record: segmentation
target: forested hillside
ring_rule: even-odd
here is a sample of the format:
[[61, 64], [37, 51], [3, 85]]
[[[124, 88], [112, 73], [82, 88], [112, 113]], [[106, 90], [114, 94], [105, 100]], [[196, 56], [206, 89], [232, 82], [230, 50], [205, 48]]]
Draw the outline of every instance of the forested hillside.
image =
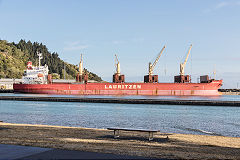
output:
[[[37, 53], [38, 52], [42, 53], [43, 57], [41, 61], [42, 65], [47, 64], [49, 68], [49, 73], [53, 74], [53, 78], [64, 78], [64, 71], [65, 73], [65, 77], [68, 79], [75, 79], [77, 73], [78, 68], [77, 65], [69, 64], [60, 59], [57, 53], [55, 52], [51, 53], [49, 52], [47, 47], [41, 43], [35, 42], [32, 43], [31, 41], [26, 42], [25, 40], [20, 40], [19, 43], [15, 44], [14, 42], [10, 43], [5, 40], [0, 40], [0, 78], [21, 78], [24, 70], [26, 69], [26, 65], [28, 61], [32, 61], [34, 65], [37, 65], [38, 58]], [[90, 80], [103, 81], [100, 77], [95, 74], [84, 69], [84, 71], [87, 71]], [[65, 72], [64, 69], [64, 64], [65, 66]]]

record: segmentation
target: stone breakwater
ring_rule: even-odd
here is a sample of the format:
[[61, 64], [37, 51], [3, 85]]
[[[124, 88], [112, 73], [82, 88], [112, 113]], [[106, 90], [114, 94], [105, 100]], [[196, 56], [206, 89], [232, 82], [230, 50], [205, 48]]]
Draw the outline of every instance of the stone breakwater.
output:
[[171, 100], [151, 99], [133, 99], [113, 98], [89, 98], [69, 97], [37, 97], [31, 96], [33, 97], [27, 96], [29, 97], [19, 96], [0, 96], [0, 100], [4, 100], [21, 101], [42, 101], [61, 102], [75, 102], [94, 103], [111, 103], [130, 104], [152, 104], [171, 105], [194, 105], [213, 106], [240, 106], [240, 101], [226, 101], [206, 100]]

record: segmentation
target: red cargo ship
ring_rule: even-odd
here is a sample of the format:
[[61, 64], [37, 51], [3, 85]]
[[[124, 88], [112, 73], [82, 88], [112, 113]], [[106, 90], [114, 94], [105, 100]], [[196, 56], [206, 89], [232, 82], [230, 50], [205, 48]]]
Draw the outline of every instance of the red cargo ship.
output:
[[56, 84], [14, 84], [14, 92], [30, 93], [47, 94], [54, 94], [77, 95], [169, 95], [175, 96], [184, 95], [219, 95], [218, 89], [222, 84], [222, 80], [213, 80], [208, 83], [121, 83], [123, 84], [115, 83], [98, 83], [76, 84], [68, 84], [64, 83]]
[[[113, 83], [88, 83], [87, 74], [83, 75], [82, 64], [82, 57], [79, 65], [79, 73], [76, 79], [76, 83], [52, 83], [51, 76], [48, 75], [48, 68], [46, 65], [44, 66], [33, 67], [31, 63], [32, 62], [28, 62], [27, 69], [24, 73], [23, 80], [21, 84], [13, 84], [14, 92], [30, 93], [43, 94], [52, 94], [75, 95], [143, 95], [166, 96], [183, 96], [197, 95], [202, 96], [219, 95], [218, 89], [222, 86], [222, 80], [209, 79], [208, 76], [200, 76], [200, 83], [191, 83], [190, 75], [184, 75], [184, 68], [188, 58], [191, 48], [191, 46], [189, 50], [186, 58], [184, 62], [180, 64], [180, 75], [175, 76], [175, 83], [158, 83], [158, 75], [152, 75], [153, 70], [165, 47], [165, 45], [157, 57], [157, 58], [153, 64], [149, 63], [149, 74], [144, 77], [144, 83], [125, 83], [124, 75], [120, 75], [120, 64], [116, 55], [116, 72], [113, 76]], [[41, 54], [39, 54], [39, 63], [40, 65]]]

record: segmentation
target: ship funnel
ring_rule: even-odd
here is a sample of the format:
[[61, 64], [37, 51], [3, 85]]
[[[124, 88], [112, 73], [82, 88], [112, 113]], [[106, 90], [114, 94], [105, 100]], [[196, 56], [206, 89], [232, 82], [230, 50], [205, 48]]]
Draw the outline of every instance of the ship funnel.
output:
[[32, 69], [32, 62], [30, 60], [27, 64], [27, 69], [30, 70]]

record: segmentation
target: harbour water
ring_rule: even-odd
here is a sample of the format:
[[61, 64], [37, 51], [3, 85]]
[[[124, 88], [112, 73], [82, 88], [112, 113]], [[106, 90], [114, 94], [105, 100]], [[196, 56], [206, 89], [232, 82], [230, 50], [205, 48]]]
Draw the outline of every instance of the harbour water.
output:
[[[47, 102], [15, 101], [0, 101], [0, 120], [5, 122], [14, 123], [41, 124], [51, 125], [70, 126], [93, 128], [106, 128], [111, 127], [153, 129], [159, 130], [163, 133], [177, 133], [194, 134], [217, 135], [236, 137], [240, 137], [240, 107], [202, 106], [167, 105], [134, 104], [115, 104], [93, 103]], [[121, 98], [150, 98], [173, 99], [194, 99], [223, 100], [240, 101], [240, 96], [236, 96], [224, 95], [226, 96], [208, 97], [142, 97], [144, 96], [118, 97]], [[7, 95], [28, 96], [50, 96], [48, 95], [38, 95], [16, 94], [1, 94], [1, 96]], [[96, 97], [100, 98], [102, 96], [83, 96], [86, 97]]]

